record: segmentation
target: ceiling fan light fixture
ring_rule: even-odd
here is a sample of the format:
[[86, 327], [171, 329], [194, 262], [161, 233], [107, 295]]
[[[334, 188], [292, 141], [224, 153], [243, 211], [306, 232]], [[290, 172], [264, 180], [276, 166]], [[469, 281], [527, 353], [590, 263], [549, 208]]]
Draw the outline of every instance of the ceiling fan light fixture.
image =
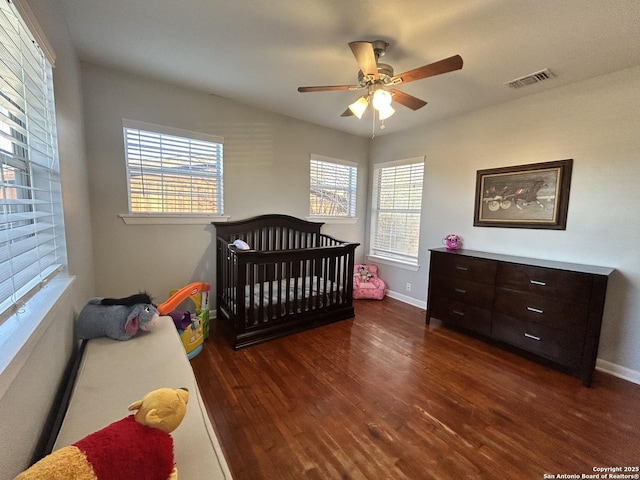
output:
[[349, 108], [354, 115], [359, 119], [361, 119], [368, 105], [368, 101], [366, 96], [362, 96], [349, 106]]
[[374, 93], [372, 99], [372, 105], [376, 110], [380, 111], [386, 108], [390, 107], [392, 101], [392, 97], [390, 93], [383, 89], [377, 89]]
[[395, 109], [390, 105], [382, 105], [382, 107], [377, 109], [379, 116], [379, 120], [384, 120], [390, 117], [395, 113]]
[[[376, 111], [381, 122], [380, 128], [384, 128], [384, 119], [388, 118], [395, 113], [395, 109], [390, 106], [392, 102], [396, 103], [415, 111], [425, 106], [427, 102], [394, 88], [397, 85], [404, 84], [458, 70], [463, 67], [463, 58], [458, 54], [396, 75], [392, 66], [378, 61], [385, 54], [388, 43], [381, 40], [371, 41], [358, 41], [350, 42], [349, 46], [359, 66], [358, 77], [358, 84], [352, 85], [334, 85], [298, 87], [298, 92], [345, 91], [361, 90], [366, 89], [367, 94], [359, 98], [340, 115], [346, 117], [354, 116], [361, 120], [367, 109], [370, 102], [372, 106], [372, 118], [375, 125]], [[537, 74], [546, 73], [541, 71]]]

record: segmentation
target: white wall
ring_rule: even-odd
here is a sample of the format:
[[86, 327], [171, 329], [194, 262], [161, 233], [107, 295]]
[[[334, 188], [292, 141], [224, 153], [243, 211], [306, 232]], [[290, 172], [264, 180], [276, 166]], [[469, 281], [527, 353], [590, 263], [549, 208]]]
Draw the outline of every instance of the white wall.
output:
[[[640, 352], [637, 341], [640, 336], [640, 265], [640, 187], [640, 66], [531, 96], [459, 117], [393, 135], [375, 138], [372, 148], [372, 163], [376, 163], [418, 155], [426, 155], [425, 178], [419, 260], [422, 268], [416, 273], [382, 265], [380, 274], [389, 282], [391, 290], [404, 294], [404, 282], [413, 282], [412, 294], [418, 302], [426, 302], [429, 262], [429, 248], [440, 247], [442, 236], [454, 232], [462, 235], [465, 248], [478, 250], [613, 267], [617, 269], [609, 284], [599, 352], [600, 365], [607, 364], [640, 380]], [[473, 227], [474, 194], [477, 170], [498, 167], [557, 160], [574, 158], [567, 226], [566, 231]]]
[[84, 134], [79, 64], [64, 21], [56, 11], [52, 2], [45, 0], [29, 0], [29, 4], [57, 56], [54, 77], [61, 172], [68, 254], [69, 274], [77, 276], [70, 293], [65, 295], [63, 301], [58, 302], [43, 323], [44, 334], [32, 350], [16, 377], [0, 400], [0, 479], [10, 478], [28, 466], [55, 396], [73, 347], [73, 317], [89, 296], [94, 296], [90, 216], [86, 161], [84, 147]]
[[145, 289], [158, 301], [166, 299], [170, 289], [181, 287], [192, 281], [209, 281], [213, 287], [215, 278], [213, 232], [212, 225], [125, 225], [118, 215], [128, 211], [122, 118], [224, 136], [224, 211], [234, 219], [241, 219], [264, 213], [282, 213], [304, 218], [309, 210], [309, 154], [314, 153], [358, 162], [360, 189], [357, 211], [360, 221], [354, 225], [328, 225], [322, 230], [341, 239], [363, 243], [366, 208], [366, 180], [368, 172], [368, 140], [249, 107], [227, 99], [186, 89], [83, 62], [82, 67], [91, 197], [97, 296], [124, 296]]

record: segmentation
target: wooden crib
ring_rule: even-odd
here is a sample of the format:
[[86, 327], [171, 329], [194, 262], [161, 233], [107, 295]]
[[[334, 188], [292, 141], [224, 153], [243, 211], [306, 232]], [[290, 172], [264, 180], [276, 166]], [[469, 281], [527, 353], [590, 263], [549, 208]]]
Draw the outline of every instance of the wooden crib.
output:
[[216, 255], [217, 265], [216, 284], [217, 318], [229, 321], [233, 347], [237, 349], [329, 323], [353, 317], [353, 273], [355, 249], [359, 243], [342, 242], [320, 232], [323, 223], [310, 222], [286, 215], [270, 214], [239, 221], [213, 222], [216, 228]]

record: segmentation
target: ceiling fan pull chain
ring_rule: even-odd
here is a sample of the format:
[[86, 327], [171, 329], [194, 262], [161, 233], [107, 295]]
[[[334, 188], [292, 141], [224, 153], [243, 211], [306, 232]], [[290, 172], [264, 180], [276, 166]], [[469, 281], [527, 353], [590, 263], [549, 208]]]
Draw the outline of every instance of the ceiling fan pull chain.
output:
[[375, 109], [371, 109], [372, 111], [372, 137], [370, 138], [374, 139], [375, 137], [375, 129], [376, 111]]

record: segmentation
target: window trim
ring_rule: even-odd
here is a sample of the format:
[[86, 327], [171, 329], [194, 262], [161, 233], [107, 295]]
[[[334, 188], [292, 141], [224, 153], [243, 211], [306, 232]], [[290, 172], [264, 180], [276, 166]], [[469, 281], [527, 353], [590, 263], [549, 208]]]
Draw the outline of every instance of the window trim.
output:
[[211, 142], [224, 144], [224, 138], [225, 137], [211, 134], [172, 127], [123, 118], [122, 120], [123, 128], [129, 128], [145, 130], [163, 134], [179, 136], [201, 140]]
[[227, 222], [230, 218], [229, 214], [220, 216], [216, 215], [190, 213], [184, 214], [139, 213], [129, 213], [125, 214], [118, 214], [118, 217], [121, 218], [126, 225], [208, 225], [212, 222]]
[[306, 218], [311, 221], [324, 221], [327, 223], [343, 223], [347, 224], [351, 223], [355, 223], [359, 220], [356, 215], [357, 209], [358, 173], [358, 168], [359, 166], [357, 162], [350, 161], [322, 155], [316, 154], [310, 154], [309, 159], [309, 179], [311, 179], [311, 162], [315, 161], [325, 163], [354, 168], [355, 182], [352, 190], [350, 181], [350, 193], [352, 196], [353, 205], [349, 205], [350, 209], [353, 213], [349, 215], [317, 215], [311, 213], [311, 204], [309, 204], [309, 213]]
[[326, 224], [355, 224], [359, 221], [359, 217], [349, 217], [327, 216], [313, 215], [309, 215], [304, 218], [308, 221], [315, 222], [322, 222]]
[[127, 188], [127, 199], [130, 211], [118, 215], [126, 225], [206, 225], [212, 222], [225, 222], [229, 220], [229, 215], [211, 213], [181, 212], [131, 212], [131, 201], [130, 180], [128, 170], [127, 148], [125, 128], [136, 129], [208, 142], [218, 143], [224, 145], [225, 138], [222, 136], [161, 125], [140, 121], [123, 118], [122, 120], [124, 141]]
[[25, 0], [11, 0], [11, 1], [22, 18], [27, 27], [29, 32], [33, 36], [36, 43], [48, 60], [52, 68], [55, 68], [56, 55], [54, 50], [43, 31], [31, 8]]
[[[420, 267], [419, 260], [420, 251], [418, 246], [418, 251], [415, 258], [415, 262], [399, 258], [395, 258], [374, 253], [374, 241], [376, 236], [377, 218], [378, 208], [377, 210], [376, 200], [378, 193], [375, 182], [379, 171], [386, 168], [398, 167], [406, 165], [423, 164], [423, 190], [424, 190], [424, 170], [425, 156], [416, 156], [397, 160], [379, 163], [372, 165], [371, 190], [371, 205], [369, 234], [370, 238], [367, 255], [367, 258], [386, 264], [411, 271], [418, 271]], [[422, 205], [420, 208], [420, 225], [422, 222]], [[424, 198], [424, 191], [421, 190], [421, 204]]]
[[9, 388], [32, 353], [38, 346], [39, 341], [51, 326], [57, 314], [61, 313], [65, 314], [68, 307], [61, 307], [71, 303], [70, 296], [76, 277], [62, 274], [54, 277], [43, 288], [39, 290], [17, 311], [5, 320], [5, 327], [15, 332], [8, 337], [0, 337], [0, 398], [2, 398]]

